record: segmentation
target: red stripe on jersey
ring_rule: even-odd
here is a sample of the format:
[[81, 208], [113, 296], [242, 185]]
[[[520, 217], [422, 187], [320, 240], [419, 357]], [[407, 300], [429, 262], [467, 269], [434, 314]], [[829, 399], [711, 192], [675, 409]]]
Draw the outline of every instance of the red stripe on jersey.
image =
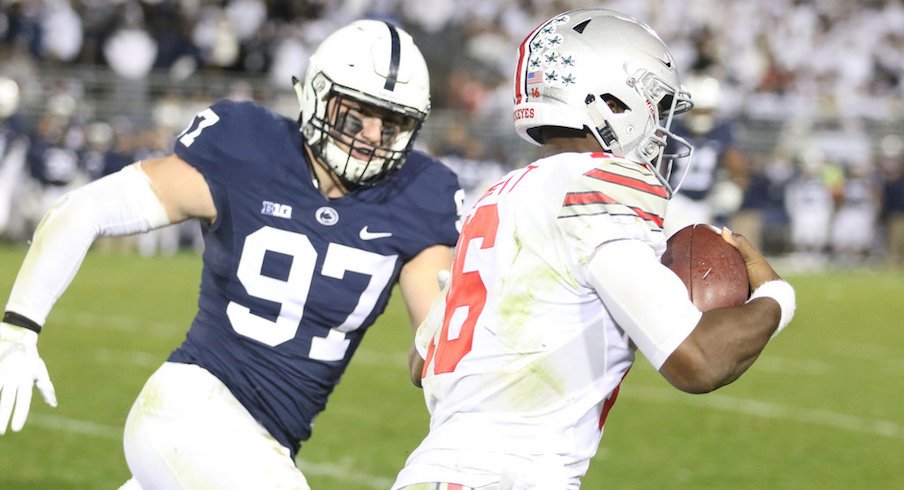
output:
[[[595, 191], [593, 192], [582, 192], [568, 193], [565, 198], [563, 204], [565, 206], [570, 206], [596, 204], [621, 204], [616, 200], [601, 192]], [[637, 207], [625, 205], [639, 217], [647, 221], [651, 221], [659, 227], [663, 228], [663, 218], [657, 215], [645, 211]]]
[[463, 485], [460, 484], [450, 483], [447, 485], [447, 489], [450, 490], [461, 490], [463, 489]]
[[663, 218], [651, 213], [646, 212], [638, 207], [627, 206], [644, 220], [651, 221], [661, 228], [663, 227]]
[[620, 390], [620, 385], [624, 380], [630, 370], [630, 367], [623, 375], [622, 379], [609, 396], [604, 403], [602, 410], [601, 415], [599, 422], [599, 429], [601, 430], [611, 409], [615, 403]]
[[566, 196], [563, 204], [566, 206], [593, 204], [612, 204], [617, 203], [617, 201], [601, 192], [595, 191], [593, 192], [580, 192], [568, 193]]
[[659, 185], [652, 185], [640, 180], [609, 172], [598, 169], [594, 169], [584, 174], [592, 178], [624, 186], [664, 198], [668, 197], [667, 192], [663, 186]]
[[621, 158], [616, 155], [612, 153], [606, 152], [592, 152], [591, 155], [592, 158]]

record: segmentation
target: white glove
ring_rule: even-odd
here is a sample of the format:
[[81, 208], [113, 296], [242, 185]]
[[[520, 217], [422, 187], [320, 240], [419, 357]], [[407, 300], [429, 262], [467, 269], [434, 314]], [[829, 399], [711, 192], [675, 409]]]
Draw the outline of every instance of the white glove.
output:
[[37, 350], [37, 332], [5, 323], [0, 323], [0, 435], [4, 435], [12, 414], [11, 429], [15, 432], [20, 431], [25, 424], [31, 403], [33, 386], [36, 386], [47, 404], [53, 407], [57, 406], [56, 395], [46, 367]]

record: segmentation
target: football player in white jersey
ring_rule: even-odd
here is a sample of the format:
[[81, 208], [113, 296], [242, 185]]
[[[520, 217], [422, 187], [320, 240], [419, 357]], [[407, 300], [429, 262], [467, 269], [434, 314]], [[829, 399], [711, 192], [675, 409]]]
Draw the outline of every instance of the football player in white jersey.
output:
[[528, 35], [519, 48], [515, 85], [515, 128], [522, 138], [545, 147], [551, 154], [503, 177], [482, 196], [468, 215], [457, 245], [448, 291], [438, 299], [417, 335], [425, 361], [421, 382], [431, 418], [429, 433], [408, 459], [392, 489], [577, 489], [601, 440], [606, 417], [638, 350], [677, 389], [694, 393], [710, 392], [737, 379], [755, 360], [771, 337], [789, 322], [795, 309], [795, 292], [742, 236], [723, 230], [722, 237], [738, 248], [746, 260], [753, 294], [745, 306], [701, 312], [691, 302], [681, 281], [658, 261], [666, 246], [661, 225], [670, 194], [662, 152], [667, 139], [676, 138], [668, 129], [674, 115], [691, 107], [689, 94], [681, 89], [674, 59], [661, 39], [646, 25], [612, 10], [590, 9], [567, 12], [549, 19]]

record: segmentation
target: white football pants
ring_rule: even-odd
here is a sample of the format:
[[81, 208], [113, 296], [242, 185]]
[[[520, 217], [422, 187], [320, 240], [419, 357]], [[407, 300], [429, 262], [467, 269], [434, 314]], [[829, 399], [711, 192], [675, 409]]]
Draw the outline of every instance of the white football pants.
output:
[[150, 377], [132, 407], [125, 425], [124, 442], [125, 455], [133, 478], [121, 488], [150, 490], [163, 489], [284, 489], [311, 490], [306, 479], [290, 457], [290, 452], [273, 437], [251, 415], [216, 377], [198, 366], [166, 362]]

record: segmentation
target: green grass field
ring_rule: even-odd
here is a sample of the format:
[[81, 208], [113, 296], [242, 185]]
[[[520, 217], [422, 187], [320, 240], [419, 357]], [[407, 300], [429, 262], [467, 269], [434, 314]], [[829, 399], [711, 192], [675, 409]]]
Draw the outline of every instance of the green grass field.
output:
[[[619, 400], [608, 419], [606, 436], [583, 484], [586, 489], [904, 489], [904, 272], [852, 272], [787, 276], [798, 291], [798, 314], [789, 328], [768, 347], [755, 366], [735, 383], [709, 395], [689, 395], [673, 390], [641, 357], [624, 383]], [[129, 477], [121, 450], [121, 428], [133, 400], [147, 377], [183, 339], [196, 304], [200, 259], [193, 255], [147, 259], [126, 255], [103, 255], [92, 251], [75, 280], [50, 316], [39, 346], [57, 390], [60, 407], [50, 410], [37, 396], [24, 431], [0, 437], [0, 489], [112, 489]], [[299, 463], [315, 490], [365, 490], [386, 488], [426, 430], [427, 418], [421, 393], [408, 382], [404, 362], [410, 335], [402, 305], [396, 300], [367, 337], [323, 415], [317, 421], [312, 439], [302, 448]], [[0, 299], [5, 301], [25, 248], [0, 247]]]

